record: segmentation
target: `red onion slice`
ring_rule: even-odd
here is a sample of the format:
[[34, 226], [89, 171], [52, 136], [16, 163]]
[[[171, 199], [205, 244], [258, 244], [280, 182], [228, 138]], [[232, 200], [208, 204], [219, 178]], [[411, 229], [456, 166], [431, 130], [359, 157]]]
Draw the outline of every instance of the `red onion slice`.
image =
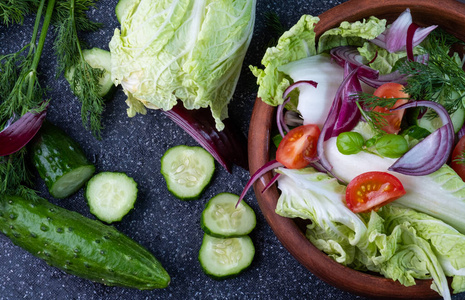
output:
[[414, 23], [412, 23], [408, 28], [406, 38], [406, 48], [407, 56], [408, 60], [412, 61], [414, 60], [413, 49], [414, 48], [413, 43], [414, 35], [417, 30], [420, 27]]
[[194, 110], [189, 110], [183, 107], [182, 103], [179, 103], [168, 111], [163, 111], [165, 115], [173, 121], [183, 129], [190, 135], [216, 159], [228, 172], [232, 172], [232, 165], [233, 163], [245, 169], [248, 169], [247, 146], [247, 142], [244, 135], [238, 131], [236, 126], [227, 119], [223, 120], [225, 127], [222, 131], [218, 131], [214, 120], [209, 109], [205, 108]]
[[46, 116], [46, 107], [39, 112], [28, 112], [16, 121], [12, 123], [8, 122], [6, 127], [0, 132], [0, 156], [4, 156], [12, 154], [20, 150], [36, 135], [40, 128]]
[[337, 91], [327, 118], [320, 134], [317, 145], [317, 151], [320, 165], [329, 172], [331, 172], [332, 166], [326, 158], [323, 147], [325, 141], [332, 137], [336, 136], [340, 133], [346, 131], [350, 131], [357, 123], [360, 120], [361, 114], [356, 104], [355, 95], [361, 92], [361, 87], [357, 77], [358, 67], [350, 71], [350, 65], [346, 62], [345, 69], [345, 74], [347, 74], [343, 80]]
[[400, 106], [391, 110], [403, 109], [411, 107], [428, 107], [434, 109], [441, 119], [443, 126], [439, 128], [416, 145], [396, 161], [388, 170], [407, 175], [416, 176], [428, 175], [436, 171], [444, 165], [447, 161], [453, 148], [454, 140], [454, 131], [450, 117], [442, 105], [431, 101], [413, 101]]
[[284, 137], [285, 133], [283, 132], [289, 132], [289, 128], [285, 122], [284, 113], [284, 108], [286, 104], [291, 100], [288, 96], [295, 88], [298, 88], [305, 85], [310, 85], [316, 88], [318, 84], [317, 82], [310, 80], [302, 80], [296, 82], [292, 84], [284, 91], [283, 95], [283, 99], [285, 99], [285, 101], [277, 107], [277, 112], [276, 116], [277, 126], [281, 136]]
[[[409, 7], [385, 30], [385, 31], [376, 38], [370, 41], [375, 44], [391, 52], [395, 52], [406, 49], [406, 40], [407, 31], [409, 27], [413, 22]], [[437, 25], [433, 25], [425, 28], [420, 28], [414, 32], [412, 39], [412, 47], [414, 47], [421, 43], [429, 34], [433, 30], [438, 27]]]
[[237, 206], [242, 200], [247, 192], [257, 180], [261, 178], [262, 176], [268, 172], [273, 170], [279, 167], [283, 167], [283, 164], [279, 162], [276, 160], [271, 160], [258, 169], [251, 177], [248, 181], [242, 192], [236, 205], [237, 208]]

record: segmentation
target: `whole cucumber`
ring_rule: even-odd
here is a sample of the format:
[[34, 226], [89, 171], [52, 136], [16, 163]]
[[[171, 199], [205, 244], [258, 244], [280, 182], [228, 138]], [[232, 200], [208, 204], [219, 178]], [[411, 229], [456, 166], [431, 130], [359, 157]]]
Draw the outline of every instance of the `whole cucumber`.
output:
[[51, 195], [56, 198], [65, 198], [76, 192], [80, 188], [88, 181], [95, 171], [95, 167], [87, 159], [80, 145], [58, 127], [47, 121], [42, 125], [39, 133], [31, 144], [32, 156], [32, 160], [34, 165], [37, 169], [40, 176], [44, 181]]
[[0, 230], [11, 239], [13, 243], [23, 248], [32, 254], [44, 260], [50, 265], [57, 267], [71, 274], [107, 285], [128, 287], [142, 290], [168, 287], [170, 276], [155, 257], [143, 247], [111, 226], [105, 225], [98, 221], [87, 218], [76, 212], [70, 211], [55, 205], [44, 199], [32, 202], [18, 196], [1, 195], [0, 200]]

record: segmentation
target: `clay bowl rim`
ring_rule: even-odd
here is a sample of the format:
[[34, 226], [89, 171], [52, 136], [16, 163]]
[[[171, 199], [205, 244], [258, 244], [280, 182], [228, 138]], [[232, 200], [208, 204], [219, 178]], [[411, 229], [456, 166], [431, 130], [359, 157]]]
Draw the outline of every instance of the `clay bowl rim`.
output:
[[[260, 208], [268, 223], [284, 247], [303, 265], [312, 273], [324, 281], [338, 288], [361, 296], [391, 299], [396, 298], [400, 299], [404, 298], [431, 299], [439, 298], [438, 294], [430, 288], [431, 280], [417, 280], [414, 286], [406, 287], [397, 282], [385, 278], [380, 275], [370, 274], [351, 269], [336, 262], [318, 249], [306, 239], [300, 220], [290, 219], [279, 216], [274, 212], [279, 194], [276, 184], [263, 193], [264, 185], [258, 180], [254, 185], [255, 194]], [[456, 28], [465, 28], [465, 5], [455, 0], [426, 1], [422, 0], [391, 0], [383, 1], [361, 0], [350, 0], [327, 11], [319, 16], [320, 20], [315, 29], [318, 37], [322, 32], [339, 25], [343, 21], [356, 21], [373, 15], [382, 18], [386, 18], [390, 23], [402, 12], [407, 8], [410, 8], [414, 21], [423, 26], [436, 24], [465, 41], [465, 30], [461, 31]], [[275, 108], [264, 103], [257, 97], [254, 106], [249, 129], [248, 140], [249, 170], [252, 175], [270, 159], [271, 132], [274, 121], [274, 114]], [[273, 178], [270, 172], [264, 175], [265, 182], [269, 182]]]

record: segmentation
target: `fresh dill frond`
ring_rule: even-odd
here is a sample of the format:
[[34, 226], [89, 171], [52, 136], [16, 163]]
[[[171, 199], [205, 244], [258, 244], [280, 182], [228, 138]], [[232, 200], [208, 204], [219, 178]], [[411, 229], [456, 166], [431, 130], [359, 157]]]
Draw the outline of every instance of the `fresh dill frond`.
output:
[[81, 103], [81, 116], [84, 127], [89, 128], [97, 138], [100, 138], [101, 124], [101, 118], [104, 108], [104, 100], [99, 94], [100, 87], [99, 82], [99, 78], [104, 74], [102, 70], [93, 68], [85, 61], [82, 50], [85, 46], [79, 37], [79, 32], [84, 31], [93, 31], [98, 29], [101, 25], [88, 19], [86, 12], [96, 4], [91, 0], [69, 0], [58, 2], [56, 10], [55, 20], [57, 36], [55, 40], [54, 47], [58, 61], [58, 75], [64, 74], [74, 67], [74, 72], [71, 87], [75, 95]]
[[[1, 82], [5, 84], [1, 89], [0, 93], [4, 100], [0, 105], [0, 124], [4, 122], [12, 116], [15, 115], [20, 116], [31, 110], [39, 107], [45, 93], [45, 88], [41, 87], [39, 82], [36, 80], [37, 72], [32, 67], [32, 55], [30, 54], [25, 57], [15, 55], [8, 58], [6, 64], [1, 66], [0, 68], [5, 67], [5, 73], [0, 76]], [[3, 79], [8, 76], [12, 77], [9, 79]]]
[[429, 59], [427, 64], [413, 61], [408, 61], [399, 66], [399, 71], [404, 74], [409, 74], [404, 91], [410, 95], [412, 99], [433, 101], [442, 104], [450, 115], [463, 105], [462, 101], [465, 96], [465, 73], [462, 68], [462, 64], [457, 55], [449, 55], [452, 43], [457, 41], [455, 38], [444, 32], [439, 31], [430, 36], [424, 46], [429, 55]]
[[25, 185], [32, 185], [31, 173], [27, 165], [27, 150], [24, 148], [13, 154], [0, 157], [0, 195], [7, 194], [18, 195], [31, 200], [37, 199], [38, 196], [35, 191]]
[[2, 0], [0, 3], [0, 22], [8, 26], [15, 23], [22, 24], [25, 16], [33, 12], [35, 7], [38, 5], [39, 0]]
[[[366, 120], [375, 131], [380, 131], [385, 126], [389, 124], [385, 117], [389, 115], [388, 110], [394, 106], [398, 100], [402, 100], [407, 98], [391, 98], [379, 97], [368, 93], [360, 92], [353, 96], [356, 100], [360, 111], [365, 120]], [[385, 108], [385, 111], [379, 110], [375, 110], [376, 107], [380, 107]]]
[[[37, 74], [38, 72], [38, 66], [47, 34], [50, 21], [55, 3], [55, 0], [49, 0], [45, 6], [46, 0], [32, 0], [28, 2], [37, 6], [36, 18], [32, 34], [31, 41], [19, 51], [15, 53], [0, 56], [0, 124], [1, 128], [10, 121], [20, 117], [29, 111], [35, 111], [46, 108], [42, 104], [45, 91], [40, 85]], [[24, 146], [22, 149], [12, 154], [0, 157], [0, 195], [7, 194], [21, 195], [32, 200], [38, 197], [36, 193], [26, 186], [31, 184], [31, 172], [28, 170], [26, 156], [27, 150]], [[42, 19], [42, 13], [46, 7], [45, 14]]]
[[285, 33], [287, 29], [282, 23], [277, 13], [273, 11], [267, 11], [265, 14], [265, 24], [267, 32], [271, 35], [271, 39], [268, 43], [267, 47], [271, 47], [276, 45], [278, 41], [279, 38]]

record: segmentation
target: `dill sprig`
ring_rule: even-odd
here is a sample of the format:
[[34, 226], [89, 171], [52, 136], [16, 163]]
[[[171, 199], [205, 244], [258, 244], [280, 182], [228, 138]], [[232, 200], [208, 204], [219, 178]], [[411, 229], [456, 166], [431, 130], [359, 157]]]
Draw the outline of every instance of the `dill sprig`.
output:
[[0, 3], [0, 22], [8, 26], [15, 23], [22, 24], [25, 16], [33, 12], [38, 5], [39, 0], [2, 0]]
[[99, 94], [100, 87], [99, 82], [99, 78], [103, 75], [103, 71], [99, 69], [93, 68], [85, 61], [82, 50], [86, 46], [80, 39], [78, 33], [82, 31], [94, 31], [100, 28], [101, 24], [88, 19], [86, 12], [96, 4], [91, 0], [70, 0], [66, 1], [60, 1], [57, 6], [55, 17], [56, 19], [55, 23], [57, 36], [55, 40], [54, 47], [58, 61], [58, 75], [63, 74], [73, 68], [74, 72], [71, 85], [73, 92], [81, 103], [81, 116], [83, 124], [86, 128], [90, 128], [96, 138], [100, 138], [101, 124], [101, 118], [104, 108], [104, 100]]
[[281, 37], [287, 30], [287, 29], [282, 23], [277, 13], [273, 11], [269, 11], [265, 13], [265, 24], [267, 32], [267, 33], [271, 35], [271, 39], [268, 43], [267, 48], [269, 47], [276, 46], [277, 43], [280, 36]]
[[441, 30], [435, 30], [428, 38], [424, 45], [425, 49], [429, 54], [429, 59], [427, 64], [413, 61], [408, 61], [399, 66], [399, 71], [404, 74], [409, 74], [407, 80], [407, 84], [404, 91], [410, 95], [412, 99], [421, 100], [428, 100], [437, 102], [443, 105], [450, 115], [457, 110], [462, 104], [462, 100], [465, 96], [465, 73], [462, 68], [462, 64], [459, 60], [458, 56], [450, 54], [451, 45], [459, 40]]
[[[15, 53], [4, 55], [0, 57], [0, 70], [2, 71], [0, 77], [0, 102], [0, 124], [3, 128], [4, 124], [13, 118], [18, 117], [29, 111], [36, 111], [44, 108], [43, 103], [44, 90], [40, 85], [38, 81], [38, 67], [55, 3], [55, 0], [48, 0], [45, 15], [43, 21], [41, 20], [42, 12], [45, 7], [46, 0], [41, 0], [38, 9], [30, 43]], [[26, 156], [27, 150], [24, 148], [14, 153], [7, 156], [0, 157], [0, 194], [12, 194], [21, 195], [29, 199], [36, 199], [38, 196], [33, 190], [27, 187], [31, 182], [31, 172], [27, 169]]]
[[[375, 131], [380, 131], [384, 126], [388, 125], [388, 121], [386, 120], [385, 116], [389, 115], [388, 109], [392, 108], [398, 100], [407, 98], [391, 98], [379, 97], [372, 94], [360, 92], [352, 97], [356, 98], [358, 108], [364, 118], [370, 125]], [[386, 108], [385, 112], [374, 109], [377, 107], [381, 107]]]
[[8, 156], [0, 157], [0, 177], [2, 180], [0, 183], [0, 195], [8, 194], [21, 196], [27, 199], [32, 200], [38, 199], [39, 197], [35, 191], [27, 186], [32, 185], [31, 174], [26, 162], [27, 160], [27, 152], [25, 147], [17, 152]]

